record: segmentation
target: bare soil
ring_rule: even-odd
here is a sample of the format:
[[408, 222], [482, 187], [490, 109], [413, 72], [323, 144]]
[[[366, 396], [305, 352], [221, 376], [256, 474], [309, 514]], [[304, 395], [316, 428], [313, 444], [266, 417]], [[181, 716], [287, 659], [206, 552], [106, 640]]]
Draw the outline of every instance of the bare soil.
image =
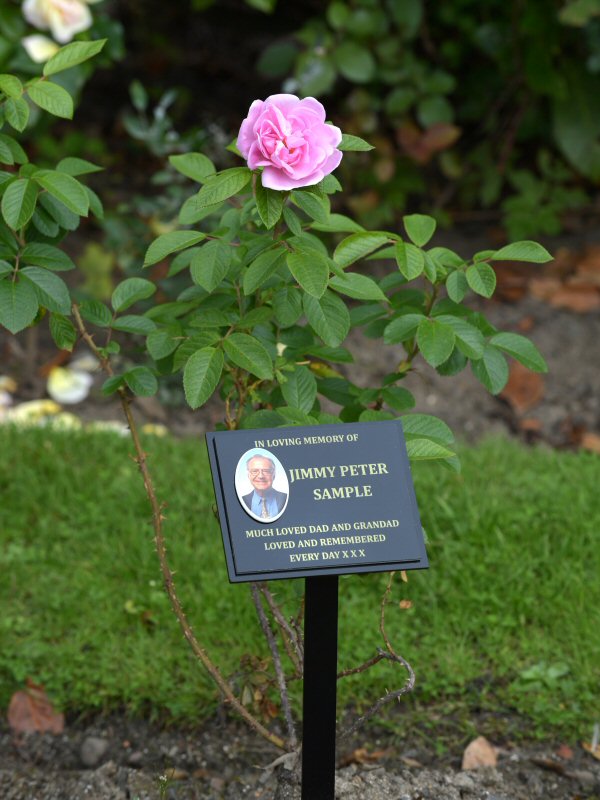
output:
[[[0, 797], [4, 800], [217, 800], [256, 798], [263, 800], [300, 800], [295, 774], [282, 767], [268, 768], [280, 754], [240, 724], [218, 715], [194, 731], [160, 727], [147, 722], [115, 716], [68, 724], [63, 735], [33, 734], [24, 738], [14, 738], [6, 727], [0, 728]], [[372, 725], [353, 741], [339, 746], [336, 779], [336, 800], [578, 800], [600, 798], [600, 763], [578, 745], [524, 744], [508, 740], [499, 742], [497, 766], [467, 771], [460, 770], [464, 742], [458, 739], [440, 756], [432, 739], [428, 744], [408, 730], [404, 738]], [[474, 723], [486, 727], [483, 719]]]

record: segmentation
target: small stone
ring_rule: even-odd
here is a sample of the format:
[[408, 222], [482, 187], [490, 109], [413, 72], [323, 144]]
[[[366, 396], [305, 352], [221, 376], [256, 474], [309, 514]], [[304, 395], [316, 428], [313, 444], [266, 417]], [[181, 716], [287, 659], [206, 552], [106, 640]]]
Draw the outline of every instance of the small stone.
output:
[[80, 750], [80, 759], [83, 765], [88, 768], [94, 768], [99, 764], [107, 751], [110, 743], [104, 738], [90, 736], [83, 740]]
[[143, 753], [140, 751], [133, 751], [129, 756], [127, 760], [128, 765], [132, 767], [140, 767], [143, 762]]
[[567, 772], [568, 777], [578, 781], [580, 785], [586, 788], [595, 788], [600, 782], [597, 777], [593, 772], [586, 770], [578, 770], [574, 771]]
[[225, 786], [225, 779], [218, 777], [214, 777], [210, 779], [210, 784], [211, 788], [217, 791], [222, 791]]

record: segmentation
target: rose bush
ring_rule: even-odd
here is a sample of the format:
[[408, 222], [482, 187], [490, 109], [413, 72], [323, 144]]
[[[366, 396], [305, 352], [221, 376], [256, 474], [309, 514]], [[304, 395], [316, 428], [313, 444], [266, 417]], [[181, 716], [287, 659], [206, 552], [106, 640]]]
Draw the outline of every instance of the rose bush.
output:
[[326, 123], [324, 106], [314, 98], [308, 97], [301, 100], [296, 96], [289, 94], [270, 95], [265, 101], [255, 100], [241, 126], [238, 138], [238, 148], [251, 169], [263, 168], [261, 178], [263, 187], [276, 190], [288, 190], [317, 184], [338, 166], [342, 157], [342, 152], [336, 148], [341, 143], [342, 134], [339, 128]]
[[25, 0], [22, 7], [22, 13], [26, 20], [35, 27], [42, 30], [50, 30], [55, 40], [63, 44], [71, 41], [74, 35], [90, 28], [93, 20], [88, 4], [99, 2], [99, 0]]

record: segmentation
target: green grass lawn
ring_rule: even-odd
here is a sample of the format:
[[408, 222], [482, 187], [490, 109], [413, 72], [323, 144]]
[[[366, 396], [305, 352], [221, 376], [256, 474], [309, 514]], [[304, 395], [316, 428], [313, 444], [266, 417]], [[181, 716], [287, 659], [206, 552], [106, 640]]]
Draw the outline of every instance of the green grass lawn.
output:
[[[428, 571], [410, 573], [408, 585], [397, 581], [387, 615], [389, 636], [417, 672], [417, 689], [408, 704], [413, 708], [444, 702], [456, 714], [483, 707], [516, 710], [528, 719], [528, 732], [586, 737], [600, 716], [597, 687], [600, 661], [600, 546], [600, 461], [597, 456], [525, 449], [508, 441], [495, 441], [462, 451], [463, 472], [458, 477], [434, 465], [417, 465], [414, 475], [431, 565]], [[86, 434], [0, 428], [0, 704], [2, 708], [27, 676], [44, 684], [52, 698], [72, 713], [119, 708], [182, 720], [198, 719], [214, 710], [218, 695], [190, 654], [162, 591], [147, 502], [128, 441], [109, 433]], [[246, 585], [229, 585], [219, 531], [212, 511], [213, 497], [203, 441], [145, 440], [161, 497], [168, 501], [166, 531], [177, 587], [194, 628], [225, 673], [239, 673], [244, 654], [266, 654]], [[340, 586], [340, 667], [347, 667], [371, 656], [378, 645], [379, 602], [388, 576], [344, 576]], [[340, 682], [340, 704], [364, 704], [404, 681], [404, 673], [378, 666], [368, 673]], [[270, 585], [291, 614], [302, 591], [302, 581], [278, 581]], [[411, 599], [413, 608], [401, 610], [399, 600]]]

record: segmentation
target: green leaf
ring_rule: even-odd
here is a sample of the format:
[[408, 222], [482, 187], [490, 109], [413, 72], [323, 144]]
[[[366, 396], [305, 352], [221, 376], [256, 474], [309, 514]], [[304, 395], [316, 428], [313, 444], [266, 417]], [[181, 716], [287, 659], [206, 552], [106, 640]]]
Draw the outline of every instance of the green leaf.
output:
[[147, 339], [147, 348], [153, 359], [158, 360], [166, 357], [176, 350], [181, 343], [182, 337], [178, 331], [176, 336], [168, 329], [162, 329], [151, 332]]
[[161, 261], [167, 256], [173, 253], [194, 245], [206, 238], [206, 234], [200, 232], [185, 230], [173, 231], [161, 235], [150, 245], [146, 253], [143, 266], [145, 267], [150, 266]]
[[6, 190], [2, 198], [1, 207], [3, 217], [9, 227], [14, 230], [18, 230], [27, 224], [33, 215], [37, 201], [38, 189], [35, 183], [27, 178], [20, 178], [11, 183]]
[[13, 272], [13, 266], [6, 261], [0, 259], [0, 279], [4, 276]]
[[485, 263], [479, 262], [468, 267], [465, 274], [468, 285], [474, 292], [484, 297], [489, 298], [493, 295], [496, 285], [496, 274], [492, 267]]
[[330, 206], [328, 197], [321, 197], [310, 191], [298, 191], [294, 190], [291, 194], [292, 201], [312, 219], [318, 222], [326, 223], [329, 218]]
[[375, 60], [368, 49], [350, 40], [345, 40], [333, 51], [333, 59], [338, 69], [343, 76], [354, 83], [367, 83], [374, 77], [376, 70], [376, 64]]
[[292, 209], [287, 206], [283, 208], [283, 217], [286, 224], [289, 229], [294, 235], [298, 236], [302, 234], [302, 225], [300, 220], [296, 214], [294, 213]]
[[307, 320], [312, 328], [327, 346], [336, 347], [342, 343], [347, 336], [350, 326], [350, 318], [348, 310], [344, 302], [336, 295], [328, 290], [320, 299], [306, 293], [303, 298], [303, 307]]
[[446, 289], [449, 297], [453, 302], [458, 303], [462, 302], [469, 289], [469, 286], [464, 272], [460, 270], [455, 271], [450, 273], [446, 280]]
[[240, 425], [240, 429], [258, 429], [272, 427], [281, 427], [289, 424], [284, 417], [275, 411], [264, 409], [260, 409], [243, 418]]
[[274, 294], [272, 303], [278, 324], [283, 328], [287, 328], [295, 324], [302, 314], [302, 294], [297, 288], [287, 286], [280, 289]]
[[431, 366], [435, 367], [445, 362], [452, 352], [455, 342], [455, 334], [452, 328], [434, 319], [424, 319], [419, 324], [417, 331], [417, 341], [420, 351], [425, 359]]
[[482, 357], [484, 350], [485, 343], [484, 338], [480, 330], [465, 320], [464, 318], [449, 314], [436, 316], [435, 319], [440, 322], [449, 326], [454, 331], [456, 339], [456, 345], [461, 352], [470, 359], [478, 359]]
[[72, 119], [74, 107], [71, 95], [61, 86], [50, 81], [37, 80], [39, 81], [32, 83], [27, 86], [27, 92], [32, 102], [41, 108], [58, 117]]
[[429, 439], [423, 439], [415, 438], [406, 441], [407, 454], [410, 460], [430, 460], [450, 458], [456, 456], [453, 452], [436, 442]]
[[334, 213], [329, 215], [327, 222], [323, 223], [313, 223], [312, 230], [325, 232], [354, 233], [364, 232], [366, 230], [363, 227], [350, 218], [341, 214]]
[[78, 215], [69, 210], [64, 204], [56, 199], [50, 193], [42, 193], [39, 197], [39, 203], [53, 220], [62, 228], [69, 231], [75, 231], [80, 223], [80, 219]]
[[20, 132], [24, 131], [28, 124], [30, 113], [30, 107], [22, 97], [17, 98], [9, 98], [6, 102], [4, 107], [7, 121], [16, 130]]
[[75, 268], [75, 264], [65, 252], [54, 246], [43, 243], [32, 242], [27, 244], [22, 251], [21, 256], [21, 261], [26, 264], [42, 267], [56, 271], [68, 271]]
[[137, 396], [141, 396], [145, 397], [155, 395], [158, 389], [158, 383], [155, 374], [147, 367], [141, 366], [137, 366], [126, 372], [121, 376], [133, 394]]
[[59, 235], [59, 226], [50, 216], [45, 210], [38, 205], [32, 217], [32, 225], [43, 235], [53, 239]]
[[0, 281], [0, 323], [12, 333], [16, 334], [30, 324], [36, 316], [39, 305], [36, 293], [32, 284], [27, 281], [14, 281], [5, 279]]
[[210, 293], [219, 286], [227, 273], [232, 261], [232, 247], [218, 240], [212, 240], [203, 245], [193, 256], [190, 267], [191, 276], [194, 282]]
[[107, 41], [107, 39], [94, 40], [96, 41], [82, 42], [79, 41], [70, 43], [63, 47], [57, 52], [44, 64], [43, 75], [47, 77], [70, 68], [84, 62], [98, 54], [103, 48]]
[[415, 399], [411, 392], [401, 387], [391, 386], [382, 390], [381, 395], [384, 402], [391, 407], [398, 411], [404, 411], [414, 407], [415, 405]]
[[427, 215], [415, 214], [403, 216], [403, 222], [407, 233], [412, 242], [419, 247], [426, 245], [434, 234], [437, 224], [435, 219]]
[[71, 211], [78, 216], [87, 216], [89, 211], [89, 199], [84, 187], [74, 178], [68, 174], [56, 171], [46, 170], [39, 170], [33, 177], [36, 182]]
[[529, 369], [535, 372], [548, 372], [547, 363], [536, 347], [530, 340], [523, 336], [518, 334], [507, 332], [501, 332], [491, 337], [489, 343], [510, 355]]
[[375, 251], [389, 242], [389, 237], [386, 233], [380, 232], [367, 232], [366, 231], [352, 234], [341, 241], [336, 248], [333, 258], [337, 264], [344, 268]]
[[316, 298], [320, 298], [325, 292], [329, 276], [330, 266], [328, 259], [316, 251], [295, 250], [294, 252], [287, 254], [287, 264], [293, 276], [303, 289], [306, 292]]
[[370, 144], [360, 137], [348, 134], [343, 134], [341, 142], [337, 147], [340, 151], [369, 151], [375, 148]]
[[112, 316], [110, 311], [102, 302], [94, 300], [86, 300], [81, 303], [80, 308], [81, 316], [87, 321], [94, 325], [101, 327], [106, 327], [111, 324]]
[[251, 179], [252, 173], [247, 167], [236, 167], [219, 172], [215, 176], [208, 179], [205, 184], [196, 196], [196, 205], [199, 207], [207, 207], [224, 201], [240, 192], [247, 186]]
[[396, 344], [404, 342], [414, 337], [421, 322], [427, 319], [423, 314], [411, 313], [405, 313], [400, 316], [389, 323], [384, 330], [384, 342], [387, 344]]
[[49, 323], [50, 332], [54, 342], [59, 349], [64, 350], [72, 351], [77, 339], [77, 332], [72, 322], [67, 317], [57, 313], [51, 313]]
[[0, 134], [0, 162], [11, 165], [15, 163], [18, 164], [24, 164], [28, 163], [28, 158], [25, 152], [19, 143], [11, 136]]
[[552, 255], [541, 245], [532, 241], [520, 241], [508, 245], [495, 252], [491, 257], [492, 260], [512, 260], [536, 263], [546, 263], [553, 259]]
[[101, 391], [104, 396], [108, 396], [114, 394], [120, 387], [124, 385], [124, 377], [121, 375], [114, 375], [109, 378], [104, 382], [102, 386]]
[[296, 366], [294, 372], [286, 374], [287, 379], [285, 383], [281, 385], [281, 390], [287, 405], [305, 412], [309, 413], [313, 407], [317, 392], [317, 385], [316, 380], [312, 372], [305, 366]]
[[256, 204], [259, 215], [263, 223], [268, 230], [273, 228], [278, 222], [282, 215], [285, 196], [285, 192], [277, 191], [264, 187], [260, 181], [256, 181], [254, 191]]
[[224, 360], [222, 351], [211, 347], [204, 347], [193, 354], [188, 360], [184, 369], [183, 383], [187, 403], [193, 409], [200, 407], [210, 398], [217, 387], [223, 370]]
[[79, 175], [96, 173], [102, 171], [103, 168], [88, 161], [77, 157], [65, 157], [57, 164], [56, 169], [57, 171], [65, 173], [74, 177]]
[[176, 170], [185, 176], [199, 183], [203, 183], [208, 178], [216, 174], [215, 166], [209, 158], [203, 154], [199, 153], [184, 153], [186, 154], [174, 155], [169, 156], [169, 161]]
[[135, 277], [126, 279], [119, 284], [114, 291], [111, 298], [111, 304], [115, 312], [120, 312], [128, 308], [136, 302], [151, 296], [155, 293], [157, 286], [150, 281], [145, 279]]
[[454, 440], [454, 435], [448, 425], [440, 419], [432, 415], [424, 414], [411, 414], [403, 416], [401, 420], [404, 433], [407, 437], [426, 438], [437, 440], [443, 444], [451, 444]]
[[425, 261], [423, 252], [414, 245], [410, 243], [405, 243], [399, 240], [395, 245], [396, 260], [400, 271], [407, 280], [412, 280], [422, 274], [425, 266]]
[[244, 333], [234, 333], [223, 340], [223, 346], [226, 354], [233, 363], [264, 380], [269, 380], [273, 378], [273, 368], [271, 358], [267, 350], [256, 338]]
[[204, 206], [198, 204], [198, 195], [196, 194], [188, 198], [183, 204], [179, 213], [178, 220], [181, 225], [189, 225], [194, 224], [219, 211], [222, 207], [222, 203], [218, 203], [214, 205]]
[[487, 344], [481, 359], [471, 362], [471, 367], [474, 374], [492, 394], [498, 394], [504, 387], [508, 379], [509, 373], [507, 362], [502, 352], [491, 344]]
[[0, 91], [4, 93], [9, 98], [20, 98], [23, 92], [23, 86], [20, 80], [16, 76], [9, 74], [0, 74]]
[[140, 315], [124, 315], [113, 321], [110, 325], [113, 329], [134, 334], [147, 335], [156, 330], [156, 325], [150, 318]]
[[252, 262], [246, 271], [243, 278], [243, 291], [246, 296], [252, 294], [270, 278], [284, 263], [287, 251], [283, 246], [279, 245], [263, 252]]
[[373, 279], [357, 273], [346, 272], [341, 276], [335, 276], [329, 281], [330, 288], [355, 299], [380, 301], [387, 302], [387, 299], [385, 295]]
[[64, 315], [69, 314], [71, 306], [71, 301], [69, 292], [67, 287], [63, 280], [49, 270], [34, 266], [28, 266], [19, 271], [21, 274], [33, 283], [40, 305], [50, 310]]

